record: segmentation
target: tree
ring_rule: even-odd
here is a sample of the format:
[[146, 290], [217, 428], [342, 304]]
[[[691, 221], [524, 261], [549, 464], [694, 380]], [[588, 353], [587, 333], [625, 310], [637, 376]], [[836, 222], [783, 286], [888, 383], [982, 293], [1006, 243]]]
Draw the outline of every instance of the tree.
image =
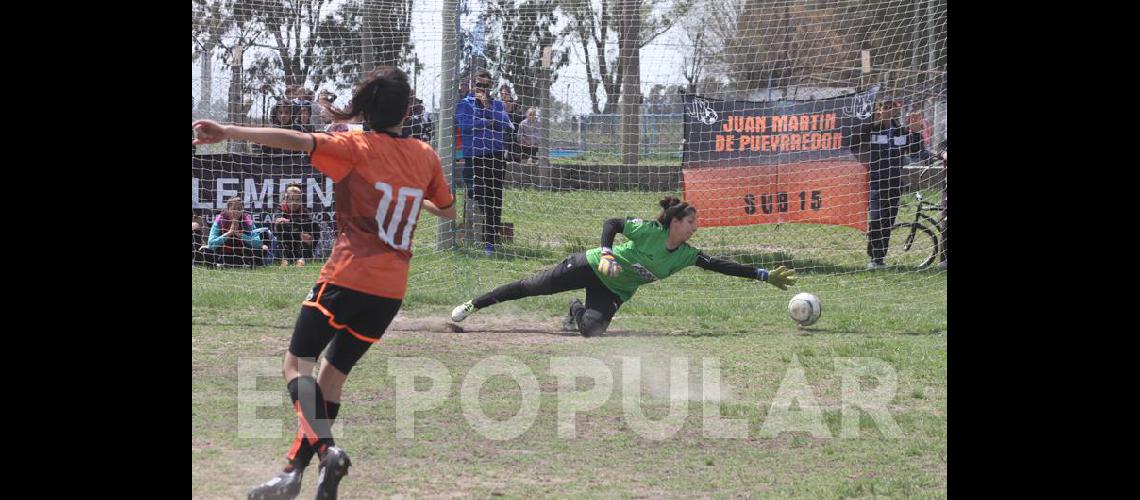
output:
[[364, 62], [366, 72], [380, 65], [393, 65], [400, 66], [412, 72], [423, 67], [413, 52], [414, 46], [410, 39], [412, 24], [412, 15], [414, 0], [364, 0], [363, 5], [365, 23], [360, 38], [365, 53]]
[[735, 37], [737, 19], [744, 4], [743, 0], [706, 0], [702, 5], [706, 10], [718, 13], [713, 16], [687, 16], [682, 22], [683, 32], [692, 50], [684, 59], [682, 73], [688, 83], [686, 91], [693, 94], [710, 95], [722, 86], [720, 79], [728, 77], [730, 65], [726, 57], [726, 48], [729, 41]]
[[640, 52], [641, 44], [639, 38], [642, 19], [639, 10], [641, 3], [637, 0], [622, 0], [621, 4], [619, 28], [619, 67], [622, 71], [622, 137], [621, 146], [622, 162], [627, 165], [634, 165], [638, 164], [640, 145], [640, 106], [641, 102], [640, 79]]
[[410, 39], [412, 0], [351, 0], [340, 2], [329, 0], [195, 0], [193, 24], [196, 57], [203, 55], [210, 57], [220, 48], [220, 58], [225, 65], [231, 62], [235, 47], [241, 46], [245, 57], [243, 78], [235, 78], [231, 85], [240, 85], [241, 93], [264, 92], [281, 93], [288, 84], [318, 88], [330, 80], [340, 89], [351, 87], [365, 68], [382, 64], [398, 65], [414, 71], [419, 63], [412, 54], [413, 46]]
[[[212, 99], [213, 62], [217, 56], [224, 65], [232, 64], [235, 58], [241, 55], [244, 48], [260, 36], [260, 29], [251, 20], [249, 7], [242, 1], [224, 0], [195, 0], [192, 5], [192, 57], [202, 61], [200, 102], [203, 116], [208, 116]], [[229, 107], [227, 119], [236, 122], [241, 121], [252, 105], [251, 101], [247, 103], [242, 98], [242, 81], [239, 70], [238, 78], [231, 77], [229, 93]]]
[[[627, 7], [626, 0], [564, 0], [562, 12], [567, 18], [568, 23], [562, 35], [575, 42], [585, 65], [592, 109], [594, 113], [615, 113], [619, 104], [619, 99], [632, 65], [640, 67], [639, 50], [669, 30], [687, 16], [694, 3], [694, 0], [637, 0]], [[623, 58], [621, 48], [626, 37], [636, 50], [628, 51]], [[604, 108], [600, 104], [599, 90], [605, 91], [606, 101]], [[638, 28], [622, 30], [623, 22]], [[615, 46], [619, 47], [618, 51], [606, 50]]]
[[490, 0], [481, 16], [484, 21], [494, 29], [488, 34], [486, 54], [488, 62], [496, 76], [511, 83], [519, 97], [520, 104], [524, 106], [535, 106], [542, 87], [549, 88], [557, 79], [557, 70], [569, 63], [569, 54], [563, 50], [551, 64], [549, 82], [545, 81], [542, 57], [544, 47], [554, 47], [557, 33], [553, 29], [560, 0]]
[[[767, 0], [745, 0], [736, 20], [735, 33], [725, 45], [725, 60], [732, 86], [741, 92], [767, 87], [786, 87], [794, 85], [860, 86], [860, 50], [869, 50], [872, 55], [872, 66], [878, 71], [878, 82], [890, 89], [916, 88], [919, 70], [927, 69], [917, 62], [930, 50], [924, 40], [931, 38], [925, 28], [933, 28], [935, 41], [944, 38], [944, 18], [935, 18], [933, 26], [928, 26], [929, 8], [936, 13], [944, 11], [944, 0], [934, 0], [933, 5], [924, 0], [907, 1], [891, 0], [850, 0], [835, 2], [782, 2], [776, 5]], [[940, 63], [936, 69], [944, 71]]]

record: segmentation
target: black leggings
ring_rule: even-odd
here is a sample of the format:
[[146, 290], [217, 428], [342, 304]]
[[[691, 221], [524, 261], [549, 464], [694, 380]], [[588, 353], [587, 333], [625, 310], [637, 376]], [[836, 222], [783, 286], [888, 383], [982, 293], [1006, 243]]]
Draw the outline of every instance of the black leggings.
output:
[[574, 316], [579, 331], [583, 336], [590, 337], [604, 333], [613, 317], [622, 304], [622, 300], [602, 283], [589, 264], [584, 253], [577, 253], [568, 257], [558, 264], [540, 273], [529, 278], [503, 285], [473, 300], [474, 307], [481, 308], [502, 302], [540, 295], [550, 295], [571, 290], [586, 289], [586, 302], [584, 307], [576, 307], [571, 312]]
[[295, 325], [288, 352], [299, 358], [314, 360], [324, 349], [324, 357], [341, 372], [347, 375], [368, 349], [381, 338], [402, 305], [402, 300], [385, 298], [325, 283], [317, 283], [303, 303]]
[[282, 223], [276, 225], [275, 234], [281, 246], [281, 259], [291, 260], [312, 258], [312, 247], [301, 240], [301, 234], [306, 232], [301, 224], [291, 223]]

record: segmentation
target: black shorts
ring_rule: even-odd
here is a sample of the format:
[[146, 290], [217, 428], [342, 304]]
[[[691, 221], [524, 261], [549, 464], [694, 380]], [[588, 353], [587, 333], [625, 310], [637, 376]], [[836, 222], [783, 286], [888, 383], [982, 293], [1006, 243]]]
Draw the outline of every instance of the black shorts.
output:
[[380, 339], [400, 308], [402, 300], [386, 298], [360, 292], [327, 283], [317, 283], [304, 302], [297, 319], [288, 351], [301, 359], [315, 359], [326, 346], [325, 359], [343, 373], [348, 374], [354, 365], [373, 344]]

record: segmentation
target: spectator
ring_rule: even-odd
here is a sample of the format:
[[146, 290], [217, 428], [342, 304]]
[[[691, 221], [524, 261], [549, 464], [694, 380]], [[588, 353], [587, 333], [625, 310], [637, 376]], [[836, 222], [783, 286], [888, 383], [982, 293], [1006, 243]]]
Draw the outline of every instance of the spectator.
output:
[[923, 146], [920, 128], [912, 121], [909, 128], [902, 127], [896, 118], [901, 105], [894, 101], [886, 101], [878, 104], [870, 123], [862, 127], [852, 138], [851, 149], [869, 170], [869, 220], [867, 252], [870, 258], [867, 269], [878, 269], [886, 266], [884, 260], [888, 252], [890, 233], [898, 211], [898, 203], [901, 193], [902, 167], [907, 157], [917, 154], [925, 160], [931, 155]]
[[924, 147], [930, 148], [932, 139], [932, 128], [929, 122], [925, 117], [919, 105], [914, 105], [908, 115], [908, 128], [912, 130], [918, 130], [920, 131]]
[[422, 99], [415, 98], [409, 114], [405, 120], [402, 133], [404, 136], [413, 137], [427, 143], [431, 144], [434, 130], [434, 125], [425, 110]]
[[312, 258], [314, 248], [317, 238], [313, 235], [319, 235], [316, 224], [304, 203], [302, 187], [298, 184], [289, 184], [278, 210], [274, 217], [273, 232], [281, 246], [281, 267], [288, 266], [290, 260], [295, 260], [296, 267], [304, 267], [306, 258]]
[[326, 90], [322, 90], [319, 94], [316, 102], [318, 110], [314, 114], [314, 122], [320, 121], [318, 125], [321, 129], [336, 122], [331, 112], [333, 103], [336, 99], [336, 95]]
[[304, 89], [301, 85], [292, 84], [287, 85], [285, 95], [287, 100], [301, 99]]
[[466, 97], [457, 104], [456, 119], [463, 134], [463, 152], [465, 158], [470, 157], [473, 171], [473, 184], [474, 198], [483, 214], [483, 231], [484, 251], [489, 256], [493, 254], [500, 230], [506, 151], [504, 132], [513, 131], [513, 125], [501, 101], [495, 100], [490, 90], [492, 83], [490, 72], [484, 69], [475, 72], [475, 89], [472, 95]]
[[293, 103], [294, 117], [292, 125], [288, 128], [304, 133], [313, 133], [315, 129], [311, 122], [312, 120], [312, 102], [302, 99], [295, 99], [291, 102]]
[[274, 127], [281, 128], [287, 128], [293, 124], [293, 106], [290, 99], [283, 98], [278, 100], [272, 111], [271, 122]]
[[320, 113], [320, 106], [314, 102], [314, 95], [312, 91], [299, 84], [291, 84], [286, 87], [285, 99], [292, 105], [292, 116], [291, 121], [284, 127], [303, 132], [311, 132], [315, 130], [313, 115]]
[[310, 127], [311, 131], [321, 130], [319, 129], [325, 125], [321, 114], [323, 110], [322, 106], [318, 102], [316, 94], [312, 90], [305, 88], [302, 93], [301, 99], [308, 103], [308, 120], [302, 123]]
[[[273, 127], [282, 128], [291, 128], [295, 114], [291, 100], [284, 98], [280, 98], [274, 106], [271, 113], [270, 121]], [[262, 154], [290, 154], [290, 152], [266, 146], [256, 145], [255, 147], [259, 149]]]
[[504, 108], [510, 118], [512, 124], [512, 128], [504, 132], [504, 142], [506, 143], [508, 152], [507, 157], [507, 161], [519, 161], [520, 150], [518, 141], [517, 132], [518, 125], [525, 117], [521, 108], [513, 97], [511, 89], [508, 85], [504, 84], [499, 89], [501, 101], [504, 103]]
[[206, 245], [199, 249], [203, 255], [202, 259], [222, 267], [240, 266], [251, 267], [259, 265], [268, 249], [268, 245], [262, 243], [261, 237], [255, 229], [252, 218], [244, 212], [243, 204], [240, 196], [227, 200], [227, 208], [216, 217], [212, 225]]
[[533, 107], [528, 109], [526, 117], [519, 125], [519, 143], [520, 155], [525, 157], [534, 158], [536, 154], [539, 141], [540, 125], [537, 116], [537, 109]]
[[205, 228], [201, 218], [197, 215], [192, 213], [192, 262], [197, 263], [202, 262], [201, 253], [199, 250], [205, 243]]

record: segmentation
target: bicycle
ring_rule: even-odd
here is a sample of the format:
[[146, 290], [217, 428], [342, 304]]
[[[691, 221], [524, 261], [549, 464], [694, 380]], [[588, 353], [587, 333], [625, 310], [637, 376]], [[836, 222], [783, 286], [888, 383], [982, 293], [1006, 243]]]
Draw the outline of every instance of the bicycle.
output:
[[[891, 233], [886, 260], [888, 265], [906, 267], [925, 268], [935, 262], [940, 257], [940, 242], [945, 241], [942, 232], [942, 223], [945, 216], [943, 208], [937, 204], [924, 201], [920, 192], [915, 193], [918, 204], [913, 221], [896, 223], [891, 228]], [[939, 212], [943, 215], [936, 219], [926, 214], [930, 212]]]

